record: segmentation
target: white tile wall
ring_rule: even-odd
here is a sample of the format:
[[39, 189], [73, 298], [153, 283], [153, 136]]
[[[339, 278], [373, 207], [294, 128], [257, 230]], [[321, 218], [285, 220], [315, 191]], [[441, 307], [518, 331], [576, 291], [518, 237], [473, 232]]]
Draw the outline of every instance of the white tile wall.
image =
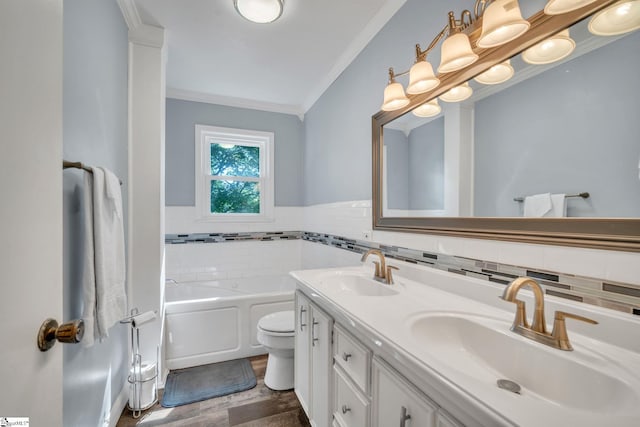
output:
[[293, 270], [301, 269], [301, 240], [277, 240], [275, 241], [245, 241], [218, 243], [166, 244], [166, 278], [178, 281], [211, 280], [261, 276], [284, 275]]
[[640, 285], [640, 253], [622, 252], [555, 246], [450, 237], [411, 233], [401, 233], [378, 231], [371, 232], [372, 223], [370, 201], [356, 201], [312, 206], [307, 208], [304, 217], [304, 230], [327, 233], [364, 240], [360, 234], [367, 230], [371, 233], [372, 241], [379, 243], [484, 260], [525, 267], [549, 270], [556, 272], [617, 281]]
[[[242, 224], [224, 224], [196, 223], [194, 207], [166, 207], [167, 233], [267, 231], [283, 231], [300, 230], [337, 235], [366, 241], [364, 235], [368, 234], [374, 242], [519, 266], [622, 282], [640, 285], [640, 254], [636, 253], [529, 244], [406, 233], [372, 231], [371, 201], [363, 200], [317, 205], [306, 207], [276, 207], [276, 220], [272, 223]], [[247, 275], [282, 273], [301, 268], [318, 268], [343, 265], [353, 265], [359, 262], [359, 255], [314, 243], [298, 241], [280, 241], [266, 242], [256, 241], [230, 243], [167, 245], [167, 277], [172, 278], [177, 274], [192, 280], [199, 277], [213, 277], [226, 278]]]

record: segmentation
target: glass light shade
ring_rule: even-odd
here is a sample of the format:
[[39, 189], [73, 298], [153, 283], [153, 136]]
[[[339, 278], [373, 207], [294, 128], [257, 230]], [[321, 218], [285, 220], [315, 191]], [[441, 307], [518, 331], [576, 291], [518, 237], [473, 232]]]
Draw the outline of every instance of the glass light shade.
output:
[[393, 111], [403, 107], [409, 104], [410, 100], [406, 96], [403, 88], [401, 84], [396, 82], [393, 82], [388, 84], [384, 91], [384, 98], [381, 110], [386, 111]]
[[465, 100], [470, 97], [473, 93], [473, 89], [470, 87], [468, 82], [466, 82], [461, 85], [453, 88], [448, 91], [440, 96], [440, 100], [447, 102], [459, 102]]
[[283, 9], [283, 0], [234, 0], [234, 6], [238, 13], [247, 20], [257, 23], [270, 23], [278, 19], [282, 15]]
[[640, 28], [640, 0], [626, 0], [617, 2], [594, 15], [591, 19], [588, 26], [590, 32], [596, 35], [605, 36], [617, 35], [636, 30]]
[[587, 5], [594, 2], [596, 0], [549, 0], [544, 8], [544, 13], [548, 15], [556, 15], [566, 13], [578, 9]]
[[417, 94], [426, 92], [438, 86], [440, 81], [435, 75], [431, 64], [425, 60], [422, 60], [415, 63], [410, 70], [410, 81], [407, 89], [407, 93], [412, 94]]
[[522, 58], [525, 62], [536, 65], [553, 63], [566, 57], [572, 53], [576, 45], [575, 41], [570, 37], [569, 30], [566, 29], [524, 51], [522, 54]]
[[482, 33], [477, 43], [478, 47], [487, 48], [498, 46], [513, 40], [527, 31], [530, 26], [529, 22], [523, 19], [517, 0], [496, 0], [487, 7], [482, 16]]
[[495, 65], [481, 74], [475, 77], [476, 81], [482, 84], [490, 85], [499, 84], [504, 82], [510, 79], [514, 74], [514, 70], [510, 63], [509, 59], [501, 63]]
[[432, 117], [438, 115], [441, 111], [441, 107], [439, 106], [437, 98], [435, 98], [430, 101], [421, 105], [418, 107], [412, 110], [412, 112], [415, 116], [422, 117]]
[[445, 73], [456, 71], [461, 69], [477, 61], [478, 55], [472, 51], [470, 42], [468, 37], [465, 33], [458, 32], [458, 33], [451, 35], [443, 42], [441, 50], [441, 62], [438, 68], [438, 72]]

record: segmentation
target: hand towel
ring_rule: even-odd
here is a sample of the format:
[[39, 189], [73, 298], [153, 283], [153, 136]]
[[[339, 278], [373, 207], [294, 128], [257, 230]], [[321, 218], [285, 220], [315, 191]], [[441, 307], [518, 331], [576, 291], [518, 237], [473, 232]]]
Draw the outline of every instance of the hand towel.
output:
[[112, 172], [103, 168], [93, 167], [93, 212], [95, 275], [96, 303], [96, 315], [98, 332], [101, 338], [107, 337], [109, 328], [126, 316], [126, 295], [125, 280], [126, 274], [124, 248], [124, 235], [122, 209], [122, 201], [119, 180]]
[[83, 212], [82, 216], [83, 224], [83, 246], [82, 251], [83, 255], [82, 264], [83, 315], [82, 315], [85, 325], [85, 330], [83, 338], [81, 342], [83, 347], [91, 347], [94, 343], [97, 335], [96, 320], [96, 302], [94, 249], [93, 206], [93, 175], [85, 172], [84, 177], [82, 198]]
[[543, 217], [566, 217], [567, 207], [566, 198], [566, 194], [551, 194], [551, 201], [552, 207]]
[[542, 193], [544, 194], [539, 194], [525, 197], [524, 204], [524, 217], [542, 217], [552, 209], [551, 194], [549, 193]]

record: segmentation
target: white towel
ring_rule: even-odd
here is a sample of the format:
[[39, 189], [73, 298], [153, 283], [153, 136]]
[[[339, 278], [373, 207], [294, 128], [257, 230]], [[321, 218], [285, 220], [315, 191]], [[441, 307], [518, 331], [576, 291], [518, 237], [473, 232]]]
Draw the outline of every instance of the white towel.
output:
[[119, 180], [110, 170], [99, 168], [93, 168], [93, 212], [96, 306], [97, 329], [100, 337], [107, 337], [109, 328], [126, 316], [126, 296], [125, 281], [126, 275], [124, 245], [124, 235], [122, 209], [122, 201]]
[[96, 323], [96, 299], [95, 278], [93, 222], [93, 175], [85, 172], [82, 202], [83, 202], [83, 213], [82, 218], [84, 222], [83, 235], [83, 246], [82, 251], [83, 255], [82, 266], [83, 308], [83, 318], [85, 325], [85, 330], [83, 338], [81, 342], [84, 347], [89, 347], [93, 345], [96, 337], [98, 337]]
[[546, 215], [552, 208], [551, 193], [542, 193], [544, 194], [539, 194], [525, 197], [524, 204], [524, 217], [542, 217]]
[[566, 217], [567, 207], [566, 198], [566, 194], [551, 194], [551, 201], [552, 207], [543, 217]]

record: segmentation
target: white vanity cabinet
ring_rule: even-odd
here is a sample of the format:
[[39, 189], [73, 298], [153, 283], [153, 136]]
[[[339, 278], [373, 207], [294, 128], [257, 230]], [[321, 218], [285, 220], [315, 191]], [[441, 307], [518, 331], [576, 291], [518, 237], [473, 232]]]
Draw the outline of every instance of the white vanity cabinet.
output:
[[295, 304], [296, 314], [295, 359], [295, 392], [312, 425], [316, 427], [329, 427], [331, 422], [332, 369], [332, 337], [333, 319], [325, 313], [301, 293], [297, 291]]
[[437, 406], [406, 380], [380, 360], [374, 358], [372, 373], [373, 405], [373, 412], [372, 427], [386, 427], [390, 426], [411, 427], [436, 427]]

